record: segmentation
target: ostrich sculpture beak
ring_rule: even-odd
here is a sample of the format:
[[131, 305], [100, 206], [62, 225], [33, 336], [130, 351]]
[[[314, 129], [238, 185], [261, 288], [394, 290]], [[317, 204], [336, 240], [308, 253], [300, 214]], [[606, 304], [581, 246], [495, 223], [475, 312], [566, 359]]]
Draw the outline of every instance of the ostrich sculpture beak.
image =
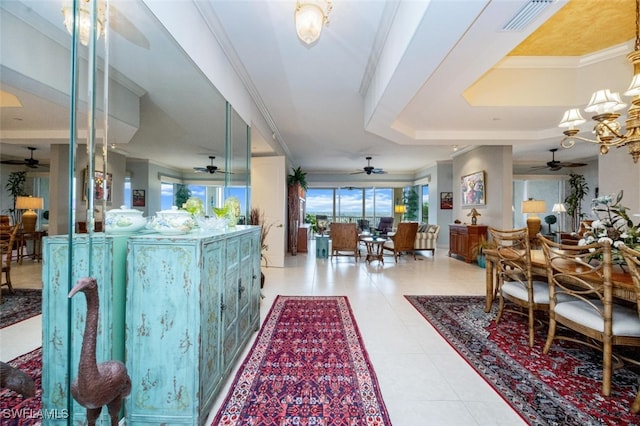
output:
[[75, 294], [81, 291], [85, 291], [87, 289], [91, 287], [97, 287], [97, 282], [95, 278], [88, 277], [80, 278], [76, 284], [68, 294], [68, 298], [72, 298]]

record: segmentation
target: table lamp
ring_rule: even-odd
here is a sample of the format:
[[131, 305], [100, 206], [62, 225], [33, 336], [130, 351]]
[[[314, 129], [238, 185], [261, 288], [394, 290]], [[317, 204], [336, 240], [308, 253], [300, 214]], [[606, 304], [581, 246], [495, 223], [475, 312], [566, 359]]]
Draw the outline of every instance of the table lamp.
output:
[[406, 205], [402, 204], [396, 204], [394, 207], [394, 212], [395, 214], [399, 214], [401, 216], [401, 220], [402, 220], [402, 216], [407, 210]]
[[22, 227], [24, 232], [35, 232], [36, 225], [38, 217], [36, 212], [34, 210], [43, 209], [43, 198], [38, 197], [26, 196], [18, 196], [16, 199], [16, 209], [26, 210], [22, 215]]
[[536, 236], [540, 232], [541, 228], [541, 219], [535, 213], [544, 213], [546, 210], [546, 204], [544, 200], [538, 200], [530, 199], [522, 202], [522, 213], [533, 214], [528, 216], [527, 221], [527, 226], [529, 237], [532, 238]]
[[567, 211], [565, 205], [562, 203], [555, 203], [552, 209], [552, 212], [558, 214], [559, 229], [560, 227], [561, 222], [560, 221], [560, 215], [561, 213], [565, 213]]
[[472, 209], [467, 215], [467, 216], [472, 218], [472, 225], [476, 225], [477, 223], [477, 217], [482, 215], [474, 208], [472, 208]]

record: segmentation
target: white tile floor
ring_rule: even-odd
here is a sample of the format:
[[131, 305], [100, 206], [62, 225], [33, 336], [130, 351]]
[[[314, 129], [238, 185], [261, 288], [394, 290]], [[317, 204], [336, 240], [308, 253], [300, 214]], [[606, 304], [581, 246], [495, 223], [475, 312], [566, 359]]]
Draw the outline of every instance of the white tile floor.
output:
[[[405, 299], [404, 294], [457, 294], [484, 295], [484, 269], [447, 257], [446, 248], [439, 248], [434, 258], [426, 252], [415, 261], [409, 256], [403, 256], [396, 265], [391, 257], [385, 257], [385, 264], [359, 262], [355, 264], [353, 258], [342, 257], [329, 260], [316, 259], [313, 251], [286, 259], [286, 268], [265, 268], [266, 281], [263, 293], [261, 312], [263, 319], [277, 295], [344, 295], [348, 297], [370, 358], [373, 364], [391, 420], [395, 426], [436, 425], [515, 425], [526, 424], [490, 386], [474, 372]], [[0, 359], [5, 361], [40, 346], [40, 317], [0, 330]], [[209, 419], [210, 424], [232, 381], [231, 375], [216, 402]]]

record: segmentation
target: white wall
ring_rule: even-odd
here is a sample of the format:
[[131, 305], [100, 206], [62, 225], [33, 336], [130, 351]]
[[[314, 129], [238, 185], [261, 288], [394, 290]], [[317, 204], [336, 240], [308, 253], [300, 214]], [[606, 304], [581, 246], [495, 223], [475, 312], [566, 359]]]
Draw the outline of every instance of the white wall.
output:
[[[616, 193], [623, 189], [624, 193], [622, 203], [623, 205], [629, 208], [632, 214], [636, 214], [640, 213], [640, 163], [633, 163], [632, 158], [628, 153], [628, 149], [625, 147], [611, 149], [608, 154], [599, 157], [598, 170], [599, 191], [601, 195]], [[635, 224], [640, 223], [640, 218], [636, 217], [631, 217]]]
[[453, 220], [457, 219], [464, 223], [471, 224], [471, 219], [467, 215], [472, 207], [461, 207], [461, 193], [460, 181], [463, 176], [481, 171], [485, 171], [485, 198], [486, 204], [482, 206], [474, 206], [481, 215], [476, 222], [480, 225], [492, 226], [501, 229], [509, 229], [513, 227], [511, 211], [513, 202], [512, 180], [513, 181], [512, 146], [481, 146], [463, 152], [455, 156], [453, 162], [453, 192], [454, 197]]
[[265, 213], [265, 223], [272, 225], [265, 242], [269, 247], [264, 253], [268, 267], [284, 267], [284, 260], [286, 252], [287, 194], [286, 179], [287, 175], [286, 162], [283, 156], [276, 157], [252, 157], [251, 162], [251, 204], [253, 208], [258, 208]]

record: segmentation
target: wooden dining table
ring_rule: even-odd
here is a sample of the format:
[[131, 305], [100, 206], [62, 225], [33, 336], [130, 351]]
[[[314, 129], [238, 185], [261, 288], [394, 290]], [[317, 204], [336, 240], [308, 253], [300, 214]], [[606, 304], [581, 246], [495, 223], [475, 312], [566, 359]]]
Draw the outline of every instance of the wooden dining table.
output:
[[[613, 297], [635, 303], [637, 302], [636, 290], [630, 274], [615, 266], [612, 272]], [[486, 293], [485, 312], [489, 312], [494, 301], [495, 287], [497, 284], [497, 278], [494, 272], [495, 266], [499, 259], [497, 249], [485, 249], [484, 252], [486, 259]], [[533, 275], [547, 276], [546, 261], [543, 250], [537, 249], [531, 251], [531, 266]]]

